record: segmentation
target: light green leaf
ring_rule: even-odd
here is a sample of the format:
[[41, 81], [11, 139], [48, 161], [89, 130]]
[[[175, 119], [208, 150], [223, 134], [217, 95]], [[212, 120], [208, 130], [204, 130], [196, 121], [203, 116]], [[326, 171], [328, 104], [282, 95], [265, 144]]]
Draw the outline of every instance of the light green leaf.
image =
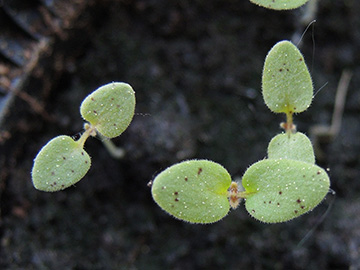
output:
[[75, 141], [71, 137], [62, 135], [54, 138], [45, 145], [38, 154], [35, 159], [32, 171], [32, 179], [34, 187], [39, 190], [50, 192], [62, 190], [74, 184], [83, 178], [89, 169], [91, 164], [90, 158], [86, 151]]
[[265, 102], [269, 109], [276, 113], [291, 113], [301, 112], [307, 109], [310, 105], [313, 98], [313, 87], [311, 77], [302, 55], [295, 45], [288, 41], [280, 41], [271, 49], [266, 57], [263, 71], [262, 82], [262, 91]]
[[111, 138], [119, 136], [129, 125], [133, 117], [135, 108], [135, 94], [130, 85], [125, 83], [114, 82], [106, 85], [102, 86], [85, 98], [81, 105], [80, 110], [82, 117], [90, 123], [100, 133], [106, 137]]
[[269, 144], [268, 149], [268, 159], [288, 159], [297, 160], [314, 164], [315, 162], [315, 157], [313, 147], [311, 142], [305, 134], [298, 132], [294, 133], [287, 133], [279, 134], [272, 139]]
[[249, 0], [253, 3], [266, 8], [278, 10], [285, 10], [294, 9], [299, 7], [303, 5], [310, 0]]
[[175, 217], [179, 219], [193, 223], [211, 223], [222, 219], [228, 212], [230, 207], [227, 195], [227, 191], [231, 183], [231, 178], [228, 172], [220, 165], [214, 162], [206, 160], [191, 160], [179, 163], [172, 166], [160, 173], [153, 182], [152, 189], [152, 195], [156, 203], [164, 210]]
[[292, 219], [310, 211], [322, 201], [328, 192], [330, 184], [327, 173], [319, 166], [305, 162], [292, 160], [286, 160], [266, 159], [253, 164], [245, 173], [243, 177], [242, 183], [246, 191], [245, 195], [246, 199], [245, 206], [250, 215], [259, 220], [268, 223], [284, 222]]

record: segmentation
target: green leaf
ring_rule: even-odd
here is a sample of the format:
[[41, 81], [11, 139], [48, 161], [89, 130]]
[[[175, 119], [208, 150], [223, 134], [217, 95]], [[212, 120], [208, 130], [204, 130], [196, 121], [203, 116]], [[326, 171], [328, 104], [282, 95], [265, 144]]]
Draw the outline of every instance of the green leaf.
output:
[[268, 149], [268, 159], [288, 159], [297, 160], [314, 164], [315, 162], [315, 157], [313, 147], [311, 142], [305, 134], [298, 132], [294, 133], [287, 133], [279, 134], [272, 139], [269, 144]]
[[262, 90], [264, 99], [266, 104], [270, 110], [276, 113], [291, 113], [301, 112], [307, 109], [310, 105], [313, 98], [313, 87], [311, 77], [302, 55], [295, 45], [288, 41], [280, 41], [271, 49], [266, 57], [263, 71], [262, 82]]
[[277, 10], [285, 10], [294, 9], [299, 7], [303, 5], [310, 0], [250, 0], [250, 2], [266, 8]]
[[231, 177], [224, 167], [214, 162], [206, 160], [189, 160], [173, 165], [162, 172], [154, 179], [152, 187], [152, 195], [156, 203], [164, 210], [175, 217], [179, 219], [193, 223], [211, 223], [219, 220], [226, 216], [230, 207], [227, 196], [231, 181]]
[[62, 190], [74, 184], [83, 178], [89, 169], [91, 164], [90, 158], [86, 151], [75, 141], [71, 137], [62, 135], [54, 138], [45, 145], [38, 154], [35, 159], [32, 171], [32, 179], [34, 187], [39, 190], [50, 192]]
[[322, 201], [328, 192], [330, 184], [327, 173], [319, 166], [305, 162], [292, 160], [286, 160], [266, 159], [253, 164], [245, 173], [243, 177], [242, 183], [246, 191], [245, 196], [246, 200], [245, 205], [248, 212], [255, 218], [261, 221], [269, 223], [285, 222], [310, 211]]
[[114, 82], [106, 85], [102, 86], [85, 98], [81, 105], [80, 110], [82, 117], [90, 123], [100, 133], [106, 137], [111, 138], [119, 136], [129, 125], [133, 117], [135, 108], [135, 94], [130, 85], [125, 83]]

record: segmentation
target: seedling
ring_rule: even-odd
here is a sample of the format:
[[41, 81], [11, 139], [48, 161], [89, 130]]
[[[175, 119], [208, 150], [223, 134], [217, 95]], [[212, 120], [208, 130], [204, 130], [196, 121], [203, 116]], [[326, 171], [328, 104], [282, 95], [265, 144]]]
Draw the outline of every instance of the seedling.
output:
[[296, 131], [296, 127], [293, 123], [293, 114], [302, 112], [310, 106], [313, 96], [313, 88], [311, 78], [302, 55], [295, 45], [288, 41], [281, 41], [270, 50], [265, 60], [262, 81], [262, 89], [265, 102], [271, 111], [278, 113], [285, 113], [287, 121], [281, 125], [286, 132], [276, 135], [270, 142], [268, 148], [268, 158], [257, 162], [247, 169], [242, 178], [242, 188], [235, 182], [231, 181], [231, 177], [224, 167], [211, 161], [205, 160], [190, 160], [173, 165], [162, 172], [155, 178], [152, 184], [152, 195], [156, 203], [165, 211], [179, 219], [193, 223], [211, 223], [219, 220], [226, 216], [230, 208], [237, 208], [241, 199], [245, 199], [245, 208], [251, 216], [260, 221], [270, 223], [285, 222], [312, 210], [322, 201], [328, 192], [330, 185], [329, 178], [325, 170], [316, 165], [313, 147], [310, 141], [306, 135]]
[[165, 170], [157, 176], [152, 186], [152, 193], [155, 200], [164, 210], [172, 214], [174, 217], [192, 222], [201, 223], [210, 223], [218, 220], [224, 217], [229, 212], [229, 202], [227, 196], [229, 187], [231, 183], [231, 178], [228, 172], [220, 165], [214, 162], [206, 160], [192, 160], [179, 163]]
[[300, 132], [295, 132], [297, 133], [292, 133], [288, 134], [284, 133], [276, 135], [270, 142], [268, 148], [268, 159], [289, 159], [302, 161], [314, 164], [315, 162], [315, 157], [313, 147], [308, 137], [304, 134]]
[[81, 137], [76, 141], [70, 137], [65, 135], [56, 137], [49, 141], [40, 151], [34, 160], [34, 164], [32, 170], [32, 179], [34, 187], [39, 190], [50, 192], [59, 191], [73, 185], [82, 179], [89, 169], [91, 165], [90, 157], [84, 149], [84, 144], [89, 137], [99, 135], [108, 139], [116, 137], [123, 133], [129, 125], [133, 117], [135, 108], [135, 94], [131, 86], [125, 83], [115, 82], [102, 86], [85, 98], [80, 107], [80, 111], [83, 118], [87, 121], [84, 125], [85, 130]]
[[250, 0], [250, 2], [266, 8], [277, 10], [285, 10], [294, 9], [299, 7], [303, 5], [310, 0]]

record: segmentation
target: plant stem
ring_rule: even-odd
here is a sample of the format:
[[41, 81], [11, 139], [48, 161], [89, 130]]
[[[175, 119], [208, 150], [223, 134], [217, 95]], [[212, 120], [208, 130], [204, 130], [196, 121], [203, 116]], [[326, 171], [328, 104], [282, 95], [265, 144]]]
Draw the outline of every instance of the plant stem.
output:
[[287, 120], [286, 125], [286, 129], [285, 127], [286, 133], [291, 134], [289, 133], [293, 132], [294, 128], [293, 119], [293, 112], [289, 111], [291, 112], [287, 112], [286, 115]]
[[111, 156], [116, 159], [120, 159], [124, 157], [125, 155], [125, 151], [123, 148], [119, 147], [118, 147], [109, 139], [100, 134], [99, 133], [99, 137], [100, 137], [103, 144], [108, 151]]
[[341, 76], [336, 93], [335, 103], [334, 108], [331, 125], [329, 129], [330, 134], [334, 137], [339, 133], [341, 126], [342, 119], [345, 103], [345, 101], [350, 81], [352, 76], [352, 72], [348, 70], [344, 70], [341, 75]]
[[84, 125], [85, 131], [77, 141], [79, 147], [84, 148], [84, 145], [89, 136], [94, 136], [96, 135], [96, 131], [94, 127], [87, 123]]
[[296, 131], [296, 125], [293, 124], [293, 113], [292, 111], [288, 111], [286, 114], [286, 120], [285, 124], [283, 121], [280, 125], [280, 127], [284, 129], [286, 133], [290, 136], [291, 133], [295, 133]]

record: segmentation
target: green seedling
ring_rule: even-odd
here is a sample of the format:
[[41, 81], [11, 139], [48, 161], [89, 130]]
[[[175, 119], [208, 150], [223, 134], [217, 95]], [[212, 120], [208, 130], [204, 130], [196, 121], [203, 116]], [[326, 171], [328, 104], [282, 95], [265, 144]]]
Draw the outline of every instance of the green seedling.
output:
[[220, 165], [214, 162], [206, 160], [193, 160], [180, 163], [168, 168], [158, 175], [152, 186], [152, 194], [155, 201], [160, 207], [174, 216], [174, 217], [196, 223], [209, 223], [214, 222], [224, 217], [228, 212], [230, 207], [229, 202], [227, 197], [228, 189], [231, 183], [231, 178], [228, 172]]
[[316, 165], [313, 147], [311, 142], [305, 134], [296, 131], [296, 127], [293, 123], [293, 113], [305, 111], [310, 105], [313, 97], [313, 88], [311, 78], [303, 57], [297, 48], [290, 41], [283, 41], [276, 44], [270, 51], [265, 61], [262, 81], [263, 95], [266, 104], [274, 113], [285, 113], [287, 117], [287, 122], [281, 125], [286, 132], [275, 136], [270, 142], [268, 148], [268, 158], [251, 165], [242, 176], [242, 184], [243, 190], [238, 187], [238, 183], [232, 182], [228, 172], [219, 164], [206, 160], [192, 160], [173, 165], [155, 177], [152, 186], [152, 194], [154, 199], [161, 208], [175, 217], [193, 223], [209, 223], [217, 221], [225, 217], [231, 208], [237, 208], [241, 199], [245, 199], [245, 208], [252, 217], [263, 222], [275, 223], [288, 221], [312, 210], [321, 202], [329, 191], [330, 183], [329, 178], [325, 170]]
[[34, 164], [32, 173], [33, 183], [38, 190], [49, 191], [49, 192], [56, 191], [67, 188], [80, 180], [88, 171], [91, 165], [91, 161], [88, 153], [84, 150], [82, 145], [78, 141], [74, 141], [71, 137], [63, 135], [54, 138], [44, 146], [36, 158]]
[[99, 88], [84, 99], [80, 107], [80, 111], [83, 118], [91, 124], [91, 126], [95, 128], [97, 132], [108, 138], [113, 138], [119, 136], [129, 125], [134, 115], [135, 103], [135, 99], [134, 92], [128, 84], [120, 83], [112, 83], [107, 85], [106, 85]]
[[310, 74], [300, 51], [289, 41], [280, 41], [271, 49], [266, 57], [263, 70], [262, 83], [262, 87], [263, 97], [268, 108], [275, 113], [285, 113], [287, 117], [287, 122], [288, 126], [285, 127], [286, 130], [290, 130], [294, 128], [292, 124], [292, 117], [294, 113], [299, 113], [305, 111], [310, 105], [313, 98], [313, 86]]
[[268, 159], [289, 159], [302, 161], [310, 163], [315, 165], [315, 159], [314, 150], [311, 142], [309, 138], [304, 134], [300, 132], [291, 133], [290, 134], [284, 133], [276, 135], [270, 142], [268, 148]]
[[99, 135], [108, 139], [119, 136], [129, 125], [134, 114], [135, 106], [135, 93], [129, 84], [114, 82], [100, 87], [84, 99], [80, 107], [81, 116], [88, 122], [84, 124], [85, 131], [78, 141], [74, 141], [71, 137], [63, 135], [56, 137], [48, 142], [40, 151], [34, 160], [34, 164], [32, 170], [32, 179], [34, 187], [39, 190], [50, 192], [59, 191], [73, 185], [82, 179], [89, 169], [91, 165], [90, 157], [84, 149], [85, 141], [91, 136]]
[[242, 184], [246, 191], [243, 195], [246, 199], [245, 204], [247, 211], [255, 218], [261, 221], [272, 223], [288, 221], [311, 210], [319, 204], [328, 192], [329, 188], [329, 179], [326, 172], [319, 166], [305, 162], [287, 159], [266, 159], [253, 164], [245, 173], [242, 179]]
[[303, 5], [310, 0], [250, 0], [250, 2], [266, 8], [277, 10], [285, 10], [294, 9], [299, 7]]

